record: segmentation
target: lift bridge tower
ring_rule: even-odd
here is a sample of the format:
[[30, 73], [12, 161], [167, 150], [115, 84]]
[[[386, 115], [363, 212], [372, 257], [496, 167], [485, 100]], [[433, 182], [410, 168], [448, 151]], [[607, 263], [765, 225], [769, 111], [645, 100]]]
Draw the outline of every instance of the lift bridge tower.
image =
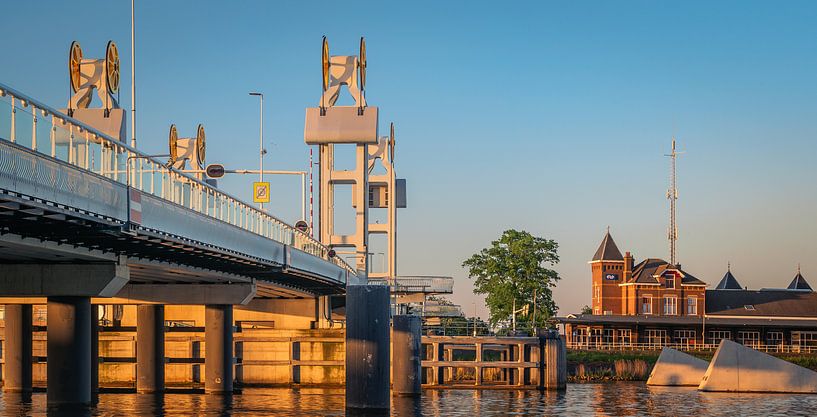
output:
[[[390, 136], [379, 137], [378, 122], [378, 108], [367, 104], [365, 95], [366, 73], [367, 68], [365, 39], [361, 38], [358, 56], [330, 56], [328, 42], [324, 36], [322, 47], [322, 93], [318, 107], [306, 109], [304, 140], [306, 144], [319, 146], [319, 209], [318, 223], [320, 241], [333, 249], [353, 249], [356, 268], [363, 284], [369, 278], [383, 278], [393, 280], [397, 275], [396, 248], [396, 233], [397, 207], [405, 207], [405, 181], [396, 179], [394, 167], [395, 143], [393, 123], [390, 127]], [[339, 185], [352, 185], [352, 204], [355, 210], [355, 230], [353, 234], [341, 235], [335, 233], [335, 188]], [[386, 234], [387, 247], [383, 254], [385, 258], [385, 270], [374, 273], [370, 272], [369, 234]], [[352, 170], [335, 170], [335, 149], [337, 145], [355, 145], [355, 164]], [[385, 208], [387, 212], [385, 223], [371, 223], [369, 208]], [[337, 104], [343, 86], [354, 99], [354, 105], [345, 106]], [[378, 175], [372, 174], [377, 164], [381, 164], [386, 173]]]

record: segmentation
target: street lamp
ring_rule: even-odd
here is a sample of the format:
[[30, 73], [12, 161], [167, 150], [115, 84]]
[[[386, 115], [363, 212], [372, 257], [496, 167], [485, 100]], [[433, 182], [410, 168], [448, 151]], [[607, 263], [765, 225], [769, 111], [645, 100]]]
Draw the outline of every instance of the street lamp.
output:
[[[256, 96], [260, 97], [260, 148], [259, 152], [260, 158], [259, 182], [263, 182], [263, 158], [266, 152], [263, 146], [263, 134], [264, 120], [263, 105], [264, 97], [263, 93], [257, 92], [249, 92], [249, 96]], [[259, 203], [259, 208], [263, 210], [263, 203]]]

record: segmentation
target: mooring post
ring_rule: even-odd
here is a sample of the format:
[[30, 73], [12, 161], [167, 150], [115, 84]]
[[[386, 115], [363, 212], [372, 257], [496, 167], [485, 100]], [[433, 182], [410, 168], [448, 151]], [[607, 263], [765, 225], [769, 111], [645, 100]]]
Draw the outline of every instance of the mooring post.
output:
[[32, 392], [32, 334], [33, 330], [32, 321], [32, 305], [28, 304], [5, 305], [5, 339], [3, 356], [5, 361], [3, 392], [15, 392], [28, 393]]
[[352, 285], [347, 287], [346, 303], [347, 315], [346, 346], [346, 409], [388, 410], [390, 406], [389, 378], [390, 374], [389, 286]]
[[421, 392], [421, 361], [420, 357], [421, 347], [421, 317], [412, 315], [398, 315], [393, 317], [393, 330], [394, 334], [393, 349], [393, 356], [394, 360], [393, 369], [394, 378], [393, 389], [395, 395], [410, 396], [418, 396]]
[[546, 358], [545, 389], [549, 390], [562, 390], [566, 389], [566, 347], [563, 339], [556, 333], [550, 333], [545, 340]]

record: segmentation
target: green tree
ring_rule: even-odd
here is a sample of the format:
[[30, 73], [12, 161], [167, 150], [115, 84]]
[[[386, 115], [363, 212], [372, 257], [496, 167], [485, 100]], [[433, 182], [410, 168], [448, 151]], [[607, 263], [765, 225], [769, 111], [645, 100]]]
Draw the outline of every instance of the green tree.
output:
[[581, 314], [586, 315], [592, 315], [593, 313], [593, 311], [591, 307], [587, 305], [584, 305], [581, 310]]
[[[526, 322], [540, 326], [546, 325], [551, 317], [555, 315], [557, 307], [552, 298], [552, 289], [560, 278], [556, 271], [546, 268], [545, 265], [555, 265], [560, 260], [557, 253], [558, 243], [552, 240], [536, 237], [526, 231], [505, 230], [499, 240], [493, 241], [490, 247], [483, 249], [463, 262], [463, 267], [468, 268], [470, 278], [474, 280], [474, 294], [486, 294], [486, 301], [490, 314], [489, 322], [492, 326], [511, 319], [514, 300], [518, 309], [526, 304], [530, 304], [528, 316], [517, 316], [517, 322]], [[534, 293], [537, 313], [534, 318]]]

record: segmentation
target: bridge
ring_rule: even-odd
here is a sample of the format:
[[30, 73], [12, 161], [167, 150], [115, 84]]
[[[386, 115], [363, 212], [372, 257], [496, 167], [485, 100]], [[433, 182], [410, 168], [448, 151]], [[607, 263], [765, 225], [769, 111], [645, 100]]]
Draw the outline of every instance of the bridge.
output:
[[[387, 137], [378, 136], [377, 108], [365, 103], [365, 43], [362, 38], [360, 56], [329, 56], [326, 39], [323, 44], [324, 95], [320, 107], [306, 109], [305, 144], [318, 146], [320, 157], [320, 240], [304, 221], [297, 228], [217, 187], [205, 174], [205, 133], [201, 124], [195, 138], [180, 138], [172, 125], [169, 138], [170, 158], [165, 162], [125, 142], [126, 113], [117, 103], [119, 57], [115, 43], [109, 41], [104, 59], [84, 58], [79, 43], [71, 43], [68, 63], [72, 96], [66, 109], [55, 108], [0, 82], [0, 288], [4, 311], [3, 368], [5, 391], [31, 392], [34, 332], [46, 331], [47, 357], [37, 356], [38, 364], [46, 361], [48, 406], [89, 404], [99, 386], [99, 366], [114, 358], [100, 355], [100, 318], [115, 331], [135, 331], [135, 362], [120, 356], [121, 361], [135, 364], [136, 392], [162, 392], [165, 387], [165, 332], [177, 323], [187, 323], [190, 332], [204, 333], [206, 354], [200, 363], [198, 353], [188, 358], [174, 358], [174, 363], [204, 364], [204, 392], [231, 392], [238, 365], [276, 366], [274, 358], [237, 362], [235, 358], [256, 353], [244, 350], [244, 343], [255, 339], [241, 335], [241, 347], [234, 343], [235, 323], [249, 323], [249, 328], [274, 328], [274, 317], [291, 329], [335, 330], [338, 312], [349, 340], [360, 341], [373, 336], [371, 322], [377, 323], [377, 343], [347, 349], [347, 355], [369, 357], [373, 346], [382, 350], [388, 341], [381, 332], [389, 330], [388, 304], [425, 303], [427, 295], [453, 292], [451, 277], [424, 276], [406, 277], [397, 276], [396, 209], [405, 206], [405, 181], [394, 178], [394, 126]], [[353, 185], [356, 232], [351, 235], [337, 235], [334, 230], [334, 185]], [[369, 272], [369, 234], [385, 234], [384, 271]], [[334, 144], [352, 144], [357, 147], [355, 170], [334, 170]], [[334, 106], [342, 85], [355, 97], [356, 106]], [[32, 324], [33, 306], [47, 305], [46, 326]], [[386, 223], [370, 223], [368, 207], [388, 209]], [[334, 248], [353, 248], [354, 268]], [[136, 306], [129, 326], [122, 325], [124, 306]], [[94, 91], [99, 97], [103, 108], [90, 108]], [[203, 319], [196, 311], [174, 307], [204, 306]], [[376, 162], [382, 165], [386, 174], [371, 174]], [[367, 374], [351, 371], [354, 378], [368, 378]], [[107, 314], [110, 306], [119, 306], [119, 313]], [[295, 361], [300, 355], [296, 346], [290, 354]], [[353, 287], [357, 296], [346, 294]]]
[[[0, 84], [0, 262], [4, 264], [0, 287], [5, 304], [23, 307], [6, 309], [7, 330], [21, 323], [23, 328], [20, 338], [6, 332], [6, 350], [13, 354], [18, 340], [30, 340], [31, 304], [49, 304], [48, 337], [49, 365], [49, 403], [71, 403], [83, 394], [70, 391], [87, 383], [91, 345], [79, 342], [92, 331], [97, 313], [91, 310], [92, 303], [138, 303], [140, 315], [157, 316], [159, 324], [139, 321], [139, 333], [157, 333], [163, 330], [162, 304], [207, 304], [208, 339], [232, 340], [232, 305], [248, 304], [253, 298], [302, 298], [344, 293], [346, 284], [357, 282], [356, 272], [328, 248], [307, 234], [189, 174], [185, 173], [5, 84]], [[220, 355], [207, 353], [207, 391], [232, 390], [232, 348]], [[30, 389], [30, 359], [15, 364], [6, 353], [6, 389]], [[13, 378], [15, 367], [21, 368], [22, 382]], [[162, 375], [162, 370], [154, 369], [143, 374]]]

